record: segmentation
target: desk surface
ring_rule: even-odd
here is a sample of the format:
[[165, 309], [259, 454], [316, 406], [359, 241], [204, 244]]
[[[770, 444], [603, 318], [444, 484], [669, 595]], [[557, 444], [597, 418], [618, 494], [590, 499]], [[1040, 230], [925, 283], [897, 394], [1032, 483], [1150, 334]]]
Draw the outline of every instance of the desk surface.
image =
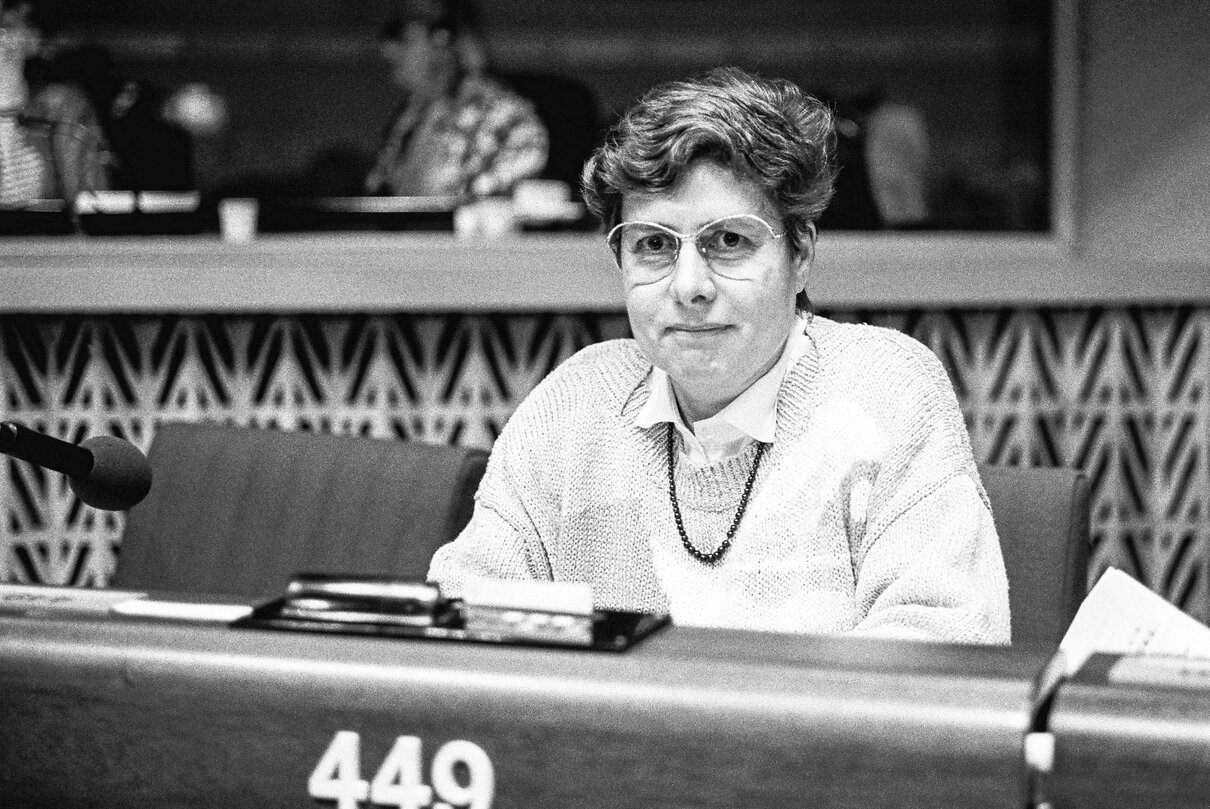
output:
[[1013, 650], [670, 628], [625, 654], [272, 632], [167, 622], [54, 615], [0, 618], [0, 708], [7, 743], [0, 748], [0, 791], [24, 806], [119, 805], [160, 805], [188, 795], [187, 805], [307, 806], [307, 781], [340, 733], [356, 735], [361, 778], [370, 780], [398, 738], [416, 739], [425, 759], [469, 741], [491, 761], [496, 807], [853, 806], [1019, 806], [1022, 794], [1020, 744], [1028, 719], [1031, 683], [1045, 656]]

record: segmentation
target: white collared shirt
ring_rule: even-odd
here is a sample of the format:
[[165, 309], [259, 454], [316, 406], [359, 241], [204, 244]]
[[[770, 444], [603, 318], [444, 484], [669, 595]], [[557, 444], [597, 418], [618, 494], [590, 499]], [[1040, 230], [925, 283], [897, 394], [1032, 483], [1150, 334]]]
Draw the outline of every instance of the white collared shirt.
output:
[[693, 467], [714, 463], [739, 454], [751, 440], [772, 443], [776, 432], [778, 393], [787, 373], [808, 350], [810, 341], [806, 333], [808, 317], [799, 315], [780, 356], [774, 366], [716, 414], [693, 424], [691, 430], [683, 421], [668, 373], [654, 366], [648, 381], [651, 394], [636, 416], [635, 425], [645, 429], [662, 422], [671, 422], [682, 436], [685, 460]]

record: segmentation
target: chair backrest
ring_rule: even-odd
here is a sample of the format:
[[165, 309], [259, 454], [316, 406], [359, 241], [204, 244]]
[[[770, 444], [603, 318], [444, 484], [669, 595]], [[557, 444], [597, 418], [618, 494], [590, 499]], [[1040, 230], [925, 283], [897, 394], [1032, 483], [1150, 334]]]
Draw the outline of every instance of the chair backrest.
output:
[[292, 576], [302, 572], [385, 575], [423, 578], [434, 550], [455, 536], [470, 518], [474, 492], [486, 466], [486, 450], [337, 435], [189, 423], [165, 423], [160, 426], [148, 454], [154, 477], [149, 497], [129, 512], [111, 586], [118, 588], [267, 597], [281, 595]]
[[1080, 471], [1063, 468], [1015, 467], [981, 465], [979, 471], [991, 503], [1008, 575], [1013, 643], [1054, 648], [1061, 639], [1085, 595], [1089, 546], [1090, 491], [1088, 478]]

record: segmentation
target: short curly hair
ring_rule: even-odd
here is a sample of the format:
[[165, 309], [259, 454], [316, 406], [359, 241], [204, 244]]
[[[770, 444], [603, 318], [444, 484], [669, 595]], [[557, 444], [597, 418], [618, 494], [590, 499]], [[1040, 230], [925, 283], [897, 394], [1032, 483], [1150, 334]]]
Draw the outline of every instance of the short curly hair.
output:
[[[689, 163], [703, 159], [714, 160], [762, 186], [787, 227], [791, 247], [797, 252], [813, 250], [816, 221], [832, 199], [836, 171], [834, 114], [826, 105], [787, 80], [762, 78], [739, 68], [725, 66], [687, 80], [659, 84], [643, 95], [613, 126], [586, 163], [581, 176], [582, 195], [589, 210], [607, 231], [620, 221], [623, 195], [630, 192], [655, 192], [672, 186]], [[798, 307], [806, 312], [810, 305], [804, 293], [799, 296]]]

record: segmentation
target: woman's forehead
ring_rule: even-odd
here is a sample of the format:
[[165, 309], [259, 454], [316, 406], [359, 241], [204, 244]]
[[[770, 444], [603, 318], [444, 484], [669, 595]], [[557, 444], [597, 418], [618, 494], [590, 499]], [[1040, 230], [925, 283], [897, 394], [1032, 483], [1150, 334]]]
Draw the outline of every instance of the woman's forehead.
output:
[[776, 209], [766, 191], [753, 179], [717, 162], [711, 161], [697, 161], [689, 164], [670, 187], [656, 191], [636, 191], [623, 193], [620, 221], [650, 221], [676, 228], [696, 227], [723, 217], [739, 214], [756, 214], [766, 218], [777, 217]]

